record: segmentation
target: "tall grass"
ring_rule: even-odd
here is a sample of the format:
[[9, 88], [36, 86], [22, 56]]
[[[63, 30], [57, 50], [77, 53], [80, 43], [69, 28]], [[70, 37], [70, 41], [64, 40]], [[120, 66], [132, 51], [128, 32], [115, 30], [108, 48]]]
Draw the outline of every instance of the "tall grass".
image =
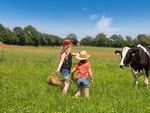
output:
[[[150, 113], [150, 89], [143, 86], [143, 78], [141, 77], [139, 81], [140, 83], [138, 88], [134, 88], [132, 84], [132, 75], [129, 68], [123, 70], [118, 67], [119, 62], [119, 58], [113, 54], [115, 49], [111, 48], [82, 47], [74, 47], [73, 50], [75, 52], [83, 49], [88, 51], [91, 56], [89, 60], [91, 62], [93, 71], [94, 79], [94, 83], [90, 89], [90, 99], [87, 99], [82, 96], [78, 98], [74, 98], [74, 94], [76, 90], [76, 83], [71, 84], [68, 94], [64, 96], [61, 94], [62, 90], [62, 87], [51, 86], [46, 83], [47, 76], [50, 74], [54, 76], [60, 77], [62, 76], [54, 74], [57, 66], [59, 53], [59, 47], [41, 47], [37, 48], [31, 47], [26, 47], [22, 48], [0, 48], [0, 53], [2, 50], [4, 55], [0, 54], [0, 59], [6, 59], [1, 61], [0, 62], [0, 112], [3, 113], [66, 113], [115, 113]], [[73, 62], [73, 66], [77, 61], [74, 57]]]

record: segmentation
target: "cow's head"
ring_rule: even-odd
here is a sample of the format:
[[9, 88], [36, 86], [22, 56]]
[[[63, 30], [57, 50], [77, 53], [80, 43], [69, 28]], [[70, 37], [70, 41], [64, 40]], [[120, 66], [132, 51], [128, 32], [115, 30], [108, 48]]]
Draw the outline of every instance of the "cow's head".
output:
[[121, 57], [120, 68], [123, 68], [129, 65], [131, 62], [133, 58], [133, 57], [135, 54], [136, 49], [133, 49], [132, 47], [132, 49], [128, 47], [124, 47], [122, 51], [118, 50], [115, 51], [116, 56], [117, 55], [120, 55]]

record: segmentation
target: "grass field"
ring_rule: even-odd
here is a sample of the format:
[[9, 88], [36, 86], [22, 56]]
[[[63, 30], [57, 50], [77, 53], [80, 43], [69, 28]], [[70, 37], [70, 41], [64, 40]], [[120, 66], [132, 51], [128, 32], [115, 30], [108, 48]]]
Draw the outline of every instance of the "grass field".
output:
[[[87, 99], [82, 96], [78, 98], [74, 98], [74, 94], [76, 90], [76, 86], [75, 83], [71, 84], [68, 94], [64, 97], [61, 93], [62, 91], [62, 87], [48, 85], [46, 82], [48, 75], [56, 76], [61, 78], [61, 76], [54, 74], [58, 63], [58, 56], [60, 47], [37, 47], [39, 48], [32, 47], [0, 46], [0, 113], [150, 113], [150, 88], [145, 88], [143, 85], [143, 77], [140, 77], [139, 82], [139, 86], [136, 88], [133, 87], [133, 80], [132, 75], [129, 68], [124, 69], [120, 69], [118, 65], [120, 57], [115, 56], [114, 52], [115, 48], [107, 48], [85, 47], [77, 46], [79, 47], [73, 47], [73, 53], [83, 49], [88, 51], [91, 56], [89, 60], [91, 62], [93, 71], [94, 79], [94, 83], [91, 87], [90, 92], [90, 99]], [[74, 66], [77, 61], [75, 58], [73, 58]]]

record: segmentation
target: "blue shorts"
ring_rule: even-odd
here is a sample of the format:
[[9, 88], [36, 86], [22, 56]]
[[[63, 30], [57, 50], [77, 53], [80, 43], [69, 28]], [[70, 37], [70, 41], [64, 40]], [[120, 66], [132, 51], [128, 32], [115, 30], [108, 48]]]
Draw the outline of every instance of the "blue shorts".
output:
[[70, 70], [68, 69], [61, 69], [61, 71], [60, 72], [64, 80], [65, 79], [67, 78], [70, 77]]
[[77, 81], [77, 86], [80, 87], [89, 88], [90, 86], [90, 79], [88, 78], [78, 78]]

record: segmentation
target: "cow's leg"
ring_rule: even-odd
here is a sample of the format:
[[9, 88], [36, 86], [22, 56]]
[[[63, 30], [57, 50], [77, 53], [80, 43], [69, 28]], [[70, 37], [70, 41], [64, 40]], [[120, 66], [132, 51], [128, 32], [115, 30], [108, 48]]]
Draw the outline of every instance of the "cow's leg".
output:
[[148, 85], [148, 79], [149, 73], [148, 75], [148, 70], [145, 70], [144, 68], [144, 83], [147, 87]]
[[138, 76], [139, 72], [134, 70], [132, 67], [131, 69], [133, 76], [134, 82], [134, 86], [137, 86], [138, 84]]

